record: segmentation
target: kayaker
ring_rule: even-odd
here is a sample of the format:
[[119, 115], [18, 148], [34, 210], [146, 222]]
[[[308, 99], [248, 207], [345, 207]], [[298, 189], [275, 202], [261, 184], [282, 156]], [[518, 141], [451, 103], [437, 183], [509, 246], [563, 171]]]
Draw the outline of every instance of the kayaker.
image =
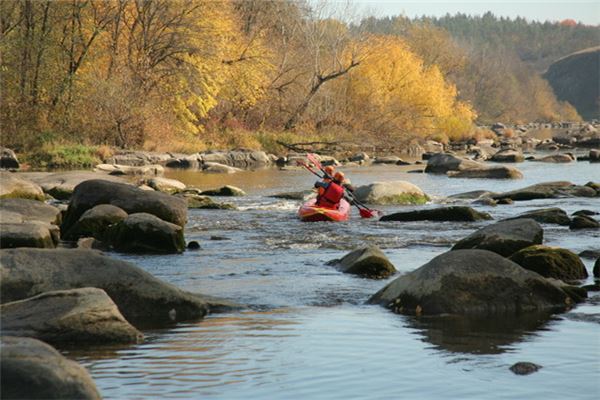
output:
[[[323, 178], [322, 177], [322, 181], [315, 183], [314, 187], [317, 188], [317, 200], [323, 195], [327, 186], [332, 180], [335, 174], [335, 168], [332, 166], [326, 166], [324, 169], [325, 174]], [[317, 185], [317, 183], [322, 183], [326, 185]]]
[[344, 188], [353, 193], [355, 189], [348, 180], [346, 180], [344, 173], [340, 171], [337, 171], [333, 176], [334, 183], [335, 182], [340, 185]]

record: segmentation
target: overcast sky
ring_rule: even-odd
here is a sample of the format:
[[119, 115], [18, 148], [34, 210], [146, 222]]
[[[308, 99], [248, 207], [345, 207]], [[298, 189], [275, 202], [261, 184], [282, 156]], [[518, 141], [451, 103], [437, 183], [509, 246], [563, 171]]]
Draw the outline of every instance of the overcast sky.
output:
[[[454, 14], [459, 12], [472, 15], [481, 14], [490, 11], [498, 16], [505, 16], [513, 18], [519, 16], [532, 20], [543, 21], [558, 21], [569, 18], [585, 24], [594, 25], [600, 25], [600, 0], [578, 0], [570, 1], [564, 0], [560, 1], [552, 0], [518, 0], [496, 1], [480, 1], [464, 0], [460, 1], [440, 0], [407, 1], [403, 0], [355, 0], [351, 3], [355, 3], [363, 15], [364, 12], [371, 15], [380, 16], [397, 15], [401, 14], [411, 17], [426, 15], [431, 16], [442, 16], [447, 13]], [[332, 2], [337, 2], [337, 0], [328, 0]]]

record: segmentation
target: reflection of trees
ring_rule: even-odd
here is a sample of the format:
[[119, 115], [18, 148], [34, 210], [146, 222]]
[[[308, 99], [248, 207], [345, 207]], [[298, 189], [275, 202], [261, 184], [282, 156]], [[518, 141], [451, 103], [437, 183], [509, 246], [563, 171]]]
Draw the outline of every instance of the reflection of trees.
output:
[[413, 318], [407, 319], [409, 326], [418, 330], [424, 341], [433, 344], [436, 348], [452, 352], [478, 354], [499, 354], [505, 352], [507, 346], [523, 341], [545, 325], [551, 318], [551, 313], [532, 313], [515, 317], [511, 316], [472, 317], [456, 316], [444, 316]]

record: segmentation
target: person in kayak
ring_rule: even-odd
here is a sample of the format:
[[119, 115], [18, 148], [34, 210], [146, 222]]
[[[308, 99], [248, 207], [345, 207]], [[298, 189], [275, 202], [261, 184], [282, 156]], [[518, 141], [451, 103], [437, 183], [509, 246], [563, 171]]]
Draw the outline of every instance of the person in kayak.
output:
[[[343, 184], [345, 179], [343, 172], [338, 172], [334, 174], [329, 173], [334, 171], [332, 166], [330, 170], [325, 169], [326, 175], [323, 180], [315, 183], [315, 187], [318, 189], [319, 193], [317, 197], [316, 205], [327, 208], [338, 209], [341, 200], [344, 196], [345, 193]], [[327, 176], [332, 176], [333, 180], [327, 178]]]

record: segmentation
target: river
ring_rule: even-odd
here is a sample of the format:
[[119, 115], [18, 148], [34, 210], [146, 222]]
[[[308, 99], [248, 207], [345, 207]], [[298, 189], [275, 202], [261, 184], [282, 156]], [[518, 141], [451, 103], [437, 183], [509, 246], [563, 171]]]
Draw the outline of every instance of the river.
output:
[[[377, 244], [402, 274], [415, 269], [449, 249], [452, 244], [488, 222], [381, 222], [359, 218], [356, 210], [348, 223], [302, 223], [295, 217], [299, 202], [266, 197], [272, 194], [310, 188], [315, 178], [305, 171], [268, 169], [225, 175], [212, 175], [186, 171], [168, 171], [166, 176], [206, 190], [228, 184], [237, 186], [249, 193], [246, 197], [218, 199], [236, 204], [240, 210], [190, 210], [185, 239], [199, 241], [202, 249], [169, 256], [136, 256], [115, 254], [184, 289], [226, 298], [250, 305], [246, 311], [212, 315], [195, 323], [181, 323], [169, 329], [145, 331], [146, 341], [134, 346], [75, 352], [70, 355], [87, 367], [105, 399], [158, 398], [265, 399], [497, 399], [600, 398], [600, 292], [590, 292], [590, 299], [567, 313], [546, 318], [533, 317], [516, 321], [490, 320], [471, 323], [420, 319], [394, 314], [382, 307], [363, 305], [370, 296], [393, 279], [369, 280], [341, 273], [324, 263], [366, 244]], [[378, 166], [341, 169], [358, 185], [375, 181], [406, 180], [417, 185], [433, 198], [432, 203], [421, 207], [436, 207], [449, 195], [474, 190], [506, 191], [545, 181], [566, 180], [579, 184], [600, 180], [600, 165], [583, 162], [559, 165], [527, 162], [516, 165], [525, 174], [522, 180], [452, 179], [442, 175], [407, 173], [416, 166]], [[528, 201], [494, 207], [474, 206], [498, 220], [536, 208], [559, 207], [570, 213], [584, 208], [600, 213], [600, 198], [573, 198]], [[577, 253], [590, 249], [600, 250], [600, 231], [573, 231], [558, 225], [544, 225], [545, 244], [567, 248]], [[515, 376], [508, 368], [517, 361], [531, 361], [544, 367], [533, 375]], [[583, 259], [591, 276], [594, 259]], [[384, 212], [415, 207], [380, 207]]]

